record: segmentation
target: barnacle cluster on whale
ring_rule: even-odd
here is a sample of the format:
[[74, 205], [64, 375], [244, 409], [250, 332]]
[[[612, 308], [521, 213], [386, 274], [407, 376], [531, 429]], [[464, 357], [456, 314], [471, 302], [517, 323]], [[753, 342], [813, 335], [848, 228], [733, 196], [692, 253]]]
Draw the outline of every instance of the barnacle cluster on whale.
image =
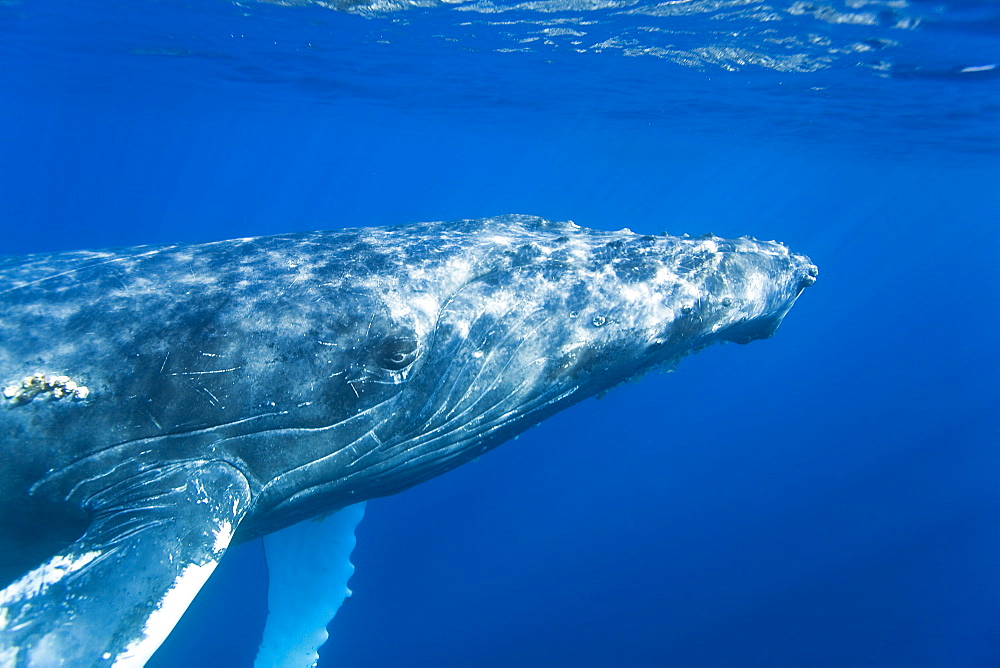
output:
[[3, 396], [8, 402], [15, 405], [27, 403], [38, 397], [46, 397], [56, 400], [67, 398], [83, 400], [89, 396], [90, 392], [88, 387], [79, 384], [67, 376], [37, 372], [21, 379], [19, 383], [10, 384], [3, 389]]

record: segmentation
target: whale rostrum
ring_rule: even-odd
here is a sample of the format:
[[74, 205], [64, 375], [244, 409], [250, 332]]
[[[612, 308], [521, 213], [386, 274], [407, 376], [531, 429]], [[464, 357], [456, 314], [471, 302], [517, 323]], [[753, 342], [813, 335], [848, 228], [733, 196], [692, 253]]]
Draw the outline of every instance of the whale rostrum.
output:
[[[326, 634], [292, 639], [294, 627], [325, 625], [345, 595], [354, 529], [366, 500], [394, 493], [467, 462], [567, 406], [656, 368], [672, 368], [681, 357], [718, 341], [743, 343], [770, 337], [804, 288], [814, 283], [818, 271], [808, 259], [775, 242], [601, 231], [529, 216], [504, 217], [283, 235], [202, 243], [0, 258], [0, 587], [0, 665], [142, 665], [160, 645], [231, 543], [287, 531], [287, 560], [309, 551], [313, 571], [323, 571], [325, 550], [346, 567], [331, 575], [333, 604], [314, 615], [319, 622], [285, 618], [265, 631], [265, 646], [309, 666]], [[282, 607], [275, 590], [271, 610], [304, 608], [294, 601]]]

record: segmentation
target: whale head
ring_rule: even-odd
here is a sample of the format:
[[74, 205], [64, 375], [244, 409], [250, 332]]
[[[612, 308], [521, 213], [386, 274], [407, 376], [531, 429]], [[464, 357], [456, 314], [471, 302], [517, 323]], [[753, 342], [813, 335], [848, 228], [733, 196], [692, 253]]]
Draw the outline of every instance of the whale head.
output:
[[771, 336], [804, 288], [816, 281], [816, 266], [778, 243], [741, 239], [639, 235], [628, 231], [606, 232], [525, 216], [407, 227], [405, 239], [390, 229], [373, 231], [365, 246], [384, 259], [385, 249], [393, 249], [391, 265], [353, 282], [352, 289], [376, 296], [377, 315], [354, 326], [365, 331], [350, 348], [364, 350], [364, 362], [349, 371], [350, 393], [369, 398], [357, 413], [370, 415], [350, 431], [356, 456], [349, 466], [341, 464], [315, 479], [297, 495], [282, 493], [285, 505], [306, 495], [328, 495], [333, 505], [396, 492], [480, 455], [564, 407], [656, 368], [672, 368], [681, 357], [717, 342], [745, 343]]

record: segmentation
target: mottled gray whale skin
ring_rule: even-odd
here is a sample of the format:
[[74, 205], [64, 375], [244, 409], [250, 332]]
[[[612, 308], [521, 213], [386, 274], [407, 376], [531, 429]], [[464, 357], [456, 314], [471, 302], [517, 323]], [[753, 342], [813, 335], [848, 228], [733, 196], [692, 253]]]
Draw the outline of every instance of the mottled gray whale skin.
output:
[[715, 342], [768, 338], [817, 271], [808, 259], [774, 242], [607, 232], [526, 216], [273, 236], [208, 243], [0, 258], [0, 458], [0, 665], [141, 665], [155, 650], [232, 541], [246, 540], [367, 499], [391, 494], [467, 462], [559, 410]]

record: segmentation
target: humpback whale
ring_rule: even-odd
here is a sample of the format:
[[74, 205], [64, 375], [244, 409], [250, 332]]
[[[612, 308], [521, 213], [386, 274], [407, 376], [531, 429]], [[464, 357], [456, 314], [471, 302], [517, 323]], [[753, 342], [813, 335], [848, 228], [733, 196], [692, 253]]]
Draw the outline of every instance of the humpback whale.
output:
[[557, 411], [717, 342], [745, 343], [770, 336], [817, 271], [809, 259], [776, 242], [594, 230], [531, 215], [260, 237], [196, 244], [0, 257], [0, 666], [138, 666], [150, 658], [232, 543], [264, 537], [270, 575], [269, 612], [257, 665], [312, 665], [326, 626], [346, 595], [356, 525], [368, 500], [397, 492], [472, 460]]

